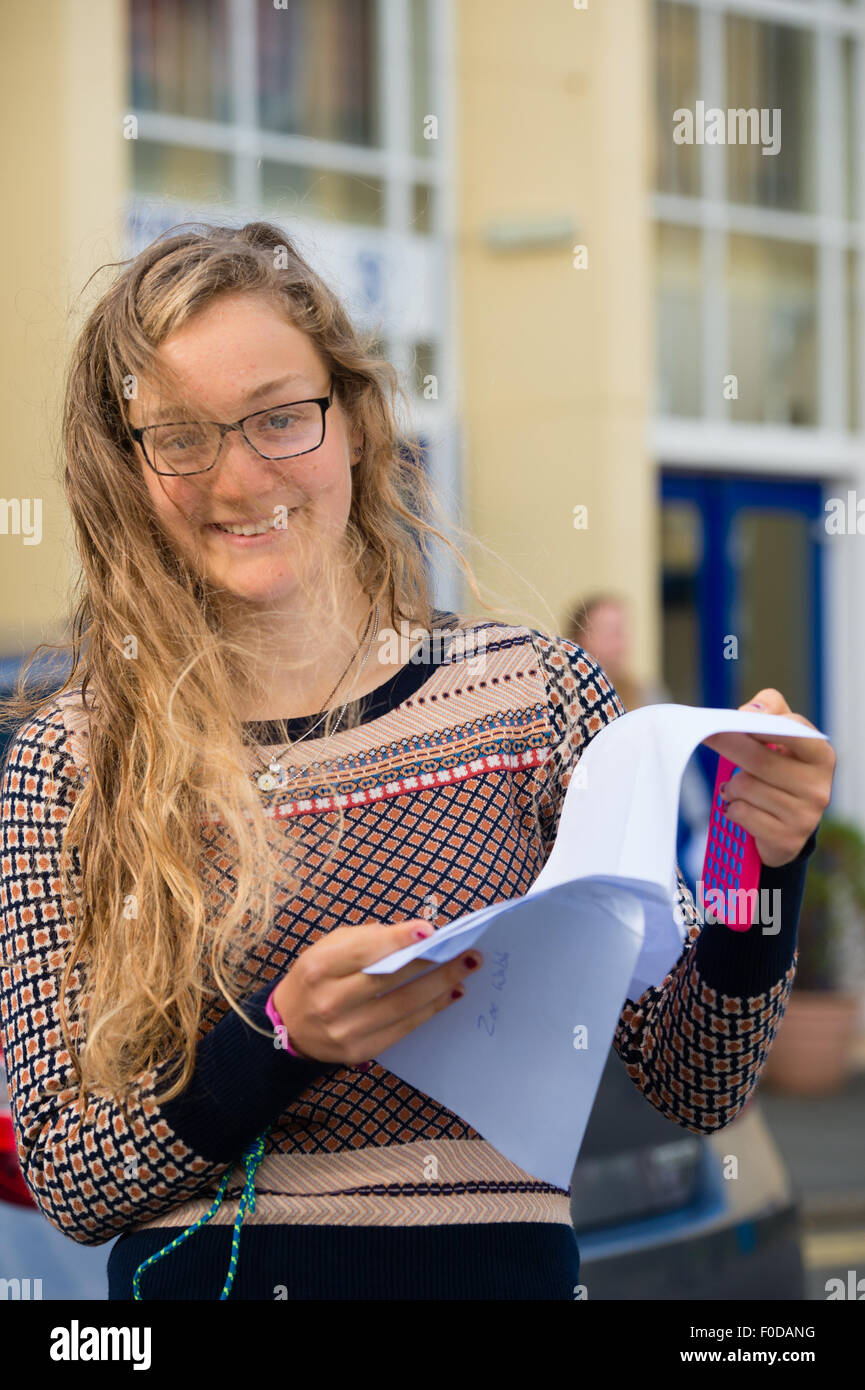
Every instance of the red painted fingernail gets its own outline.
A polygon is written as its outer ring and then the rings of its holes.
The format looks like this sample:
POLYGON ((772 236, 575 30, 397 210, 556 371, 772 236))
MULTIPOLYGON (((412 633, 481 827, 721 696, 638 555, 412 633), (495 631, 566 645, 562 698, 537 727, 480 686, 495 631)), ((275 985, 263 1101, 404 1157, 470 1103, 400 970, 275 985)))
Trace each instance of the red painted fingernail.
POLYGON ((414 934, 416 940, 422 940, 427 938, 432 935, 433 930, 430 926, 425 928, 418 928, 414 934))
POLYGON ((368 1061, 356 1065, 356 1070, 367 1072, 371 1067, 372 1063, 368 1061))
POLYGON ((464 991, 459 989, 455 989, 452 993, 451 998, 453 1000, 457 1000, 463 997, 464 991))
POLYGON ((476 969, 479 963, 476 957, 470 956, 464 957, 464 964, 468 969, 472 970, 476 969))

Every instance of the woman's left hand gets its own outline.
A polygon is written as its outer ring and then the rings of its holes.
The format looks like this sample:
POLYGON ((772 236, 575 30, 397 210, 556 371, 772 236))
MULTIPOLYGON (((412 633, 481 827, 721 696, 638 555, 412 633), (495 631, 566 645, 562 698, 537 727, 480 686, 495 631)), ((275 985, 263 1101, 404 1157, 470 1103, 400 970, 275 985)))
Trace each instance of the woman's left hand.
MULTIPOLYGON (((729 802, 726 814, 753 836, 762 863, 775 868, 795 858, 819 823, 830 799, 836 756, 828 740, 793 737, 766 739, 756 735, 729 732, 711 736, 702 743, 734 762, 740 769, 725 784, 720 793, 729 802)), ((813 729, 817 727, 802 716, 792 712, 780 692, 771 688, 762 690, 740 709, 785 716, 813 729)))

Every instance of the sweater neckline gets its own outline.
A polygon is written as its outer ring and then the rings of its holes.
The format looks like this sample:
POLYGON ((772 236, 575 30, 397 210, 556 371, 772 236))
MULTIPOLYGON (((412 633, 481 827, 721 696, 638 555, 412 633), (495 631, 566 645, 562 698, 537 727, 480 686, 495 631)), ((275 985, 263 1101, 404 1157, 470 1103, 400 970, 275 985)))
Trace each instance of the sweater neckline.
MULTIPOLYGON (((342 730, 343 722, 357 714, 356 724, 365 724, 390 712, 406 701, 432 677, 439 667, 439 662, 431 659, 416 661, 411 659, 380 685, 349 703, 341 718, 331 731, 331 736, 342 730)), ((253 742, 266 746, 284 745, 289 741, 293 742, 308 733, 321 717, 321 712, 314 715, 261 721, 244 721, 242 728, 253 742)), ((436 610, 433 616, 438 627, 452 626, 457 614, 436 610)))

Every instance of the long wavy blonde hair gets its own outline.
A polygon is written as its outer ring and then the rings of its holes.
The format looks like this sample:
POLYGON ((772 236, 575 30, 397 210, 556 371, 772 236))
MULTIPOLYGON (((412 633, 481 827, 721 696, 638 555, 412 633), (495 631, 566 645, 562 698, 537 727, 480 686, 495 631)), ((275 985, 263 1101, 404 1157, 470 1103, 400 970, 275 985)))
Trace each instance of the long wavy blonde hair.
MULTIPOLYGON (((61 1026, 85 1104, 89 1090, 104 1089, 124 1102, 130 1088, 163 1059, 176 1056, 180 1065, 162 1100, 178 1095, 191 1078, 203 1006, 215 989, 255 1028, 240 1004, 251 985, 240 966, 271 925, 276 864, 261 796, 249 776, 248 749, 237 713, 237 691, 250 688, 250 654, 241 601, 207 581, 196 562, 173 545, 153 506, 129 429, 130 384, 146 379, 178 397, 178 383, 158 357, 159 346, 220 294, 243 292, 262 294, 293 325, 307 335, 329 370, 348 425, 361 428, 363 453, 353 469, 350 517, 340 542, 322 556, 320 538, 309 538, 317 564, 297 567, 311 573, 320 631, 343 636, 352 651, 362 632, 349 629, 339 603, 349 572, 392 621, 431 631, 434 613, 429 575, 436 546, 446 546, 465 575, 482 619, 498 612, 481 594, 471 566, 447 534, 478 542, 444 514, 426 479, 421 449, 398 424, 398 402, 410 413, 396 370, 377 353, 375 333, 359 334, 337 298, 277 226, 257 221, 240 228, 209 226, 161 238, 126 263, 89 314, 72 350, 62 416, 64 480, 80 562, 69 641, 38 646, 3 706, 4 719, 26 720, 51 702, 29 682, 30 667, 48 649, 72 654, 70 674, 51 698, 77 688, 88 712, 88 771, 68 818, 62 841, 62 897, 72 908, 61 991, 61 1026), (201 827, 205 818, 222 821, 236 867, 235 901, 210 902, 200 873, 201 827)), ((317 660, 315 635, 311 632, 303 665, 317 660)), ((338 709, 335 705, 317 737, 328 736, 338 709)))

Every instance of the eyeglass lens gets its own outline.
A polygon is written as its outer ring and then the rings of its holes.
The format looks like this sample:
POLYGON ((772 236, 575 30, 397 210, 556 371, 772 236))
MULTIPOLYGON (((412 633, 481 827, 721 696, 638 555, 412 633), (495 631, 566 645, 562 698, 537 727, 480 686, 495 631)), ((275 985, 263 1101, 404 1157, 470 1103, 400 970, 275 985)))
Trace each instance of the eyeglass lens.
MULTIPOLYGON (((288 457, 315 449, 322 443, 324 419, 320 406, 311 401, 258 413, 246 421, 243 430, 247 438, 264 457, 274 459, 288 457)), ((213 464, 219 452, 222 436, 218 426, 199 422, 153 426, 145 432, 145 444, 157 470, 179 474, 207 469, 213 464)))

